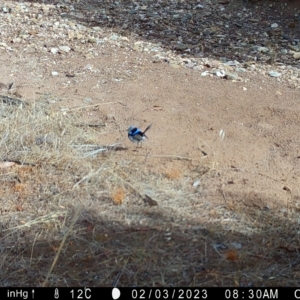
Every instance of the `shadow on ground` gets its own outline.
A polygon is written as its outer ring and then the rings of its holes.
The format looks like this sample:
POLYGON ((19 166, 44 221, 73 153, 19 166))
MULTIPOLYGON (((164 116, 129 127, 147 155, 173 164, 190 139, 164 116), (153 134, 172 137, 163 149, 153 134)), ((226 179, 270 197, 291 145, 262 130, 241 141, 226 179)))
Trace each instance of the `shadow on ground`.
MULTIPOLYGON (((257 225, 250 230, 244 227, 244 234, 234 230, 232 226, 230 230, 226 229, 229 218, 225 217, 218 222, 191 222, 184 220, 180 223, 173 223, 167 210, 156 208, 139 208, 140 219, 146 216, 153 221, 163 220, 164 226, 151 226, 143 225, 127 226, 118 221, 100 217, 91 210, 82 210, 79 218, 67 239, 47 285, 52 286, 111 286, 116 284, 120 286, 282 286, 296 286, 299 281, 299 250, 298 225, 289 219, 289 212, 285 211, 285 217, 279 217, 276 211, 253 208, 244 208, 235 214, 237 223, 241 219, 253 222, 257 225)), ((1 250, 3 259, 1 286, 42 286, 60 245, 61 240, 44 241, 37 225, 29 229, 24 228, 5 238, 3 232, 1 238, 1 250), (20 241, 16 245, 15 240, 20 241)), ((62 227, 58 235, 62 237, 68 225, 62 227)), ((131 210, 128 206, 127 216, 131 214, 131 210)), ((233 210, 238 210, 242 207, 237 205, 233 210)), ((67 219, 73 217, 68 214, 67 219)))
POLYGON ((153 48, 158 45, 168 50, 173 50, 185 57, 207 57, 224 60, 236 60, 241 63, 252 62, 272 64, 277 63, 283 63, 298 66, 298 61, 290 55, 289 51, 300 51, 299 42, 300 19, 298 18, 297 11, 300 7, 295 1, 288 1, 289 5, 285 6, 285 1, 244 1, 240 0, 226 1, 152 1, 97 1, 93 0, 65 3, 50 1, 28 1, 32 2, 40 2, 54 4, 61 17, 89 27, 98 27, 111 29, 115 33, 127 36, 133 36, 138 40, 148 41, 154 43, 153 48))

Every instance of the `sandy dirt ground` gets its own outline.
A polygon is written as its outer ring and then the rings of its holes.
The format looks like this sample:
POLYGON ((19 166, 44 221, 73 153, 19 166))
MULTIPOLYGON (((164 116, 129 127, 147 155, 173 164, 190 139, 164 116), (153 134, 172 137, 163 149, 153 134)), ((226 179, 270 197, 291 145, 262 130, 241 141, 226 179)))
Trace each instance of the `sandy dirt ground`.
MULTIPOLYGON (((114 153, 115 164, 120 168, 132 165, 131 172, 137 176, 142 169, 144 175, 139 178, 142 185, 152 186, 145 173, 159 176, 164 173, 174 184, 167 198, 163 194, 168 185, 160 181, 160 188, 151 190, 159 206, 145 208, 129 199, 120 206, 111 205, 111 216, 99 208, 94 208, 100 216, 87 217, 83 227, 92 229, 93 237, 84 236, 85 239, 73 241, 61 255, 63 259, 54 272, 56 277, 49 280, 49 284, 72 285, 110 285, 121 270, 124 277, 119 280, 119 285, 145 285, 151 273, 150 283, 155 286, 174 285, 278 285, 285 279, 291 286, 300 281, 297 261, 299 245, 297 215, 300 204, 300 155, 299 151, 300 135, 300 90, 288 82, 257 72, 244 73, 242 81, 232 81, 213 76, 201 76, 202 72, 161 61, 153 63, 152 54, 106 44, 98 48, 94 46, 88 51, 94 55, 87 56, 75 51, 53 55, 48 51, 36 54, 34 50, 15 53, 8 50, 1 50, 0 82, 5 84, 14 83, 11 91, 2 90, 2 94, 21 99, 31 104, 37 102, 67 114, 78 107, 87 108, 80 116, 80 122, 106 125, 96 129, 96 138, 91 142, 101 145, 121 144, 126 150, 114 153), (139 148, 129 141, 126 130, 131 124, 145 129, 150 123, 152 128, 147 132, 148 140, 139 148), (100 248, 84 256, 82 260, 72 261, 78 251, 86 251, 86 240, 101 243, 100 248), (174 238, 166 242, 164 233, 158 233, 164 225, 171 229, 174 238), (113 256, 120 258, 117 264, 104 265, 113 256), (164 235, 156 244, 156 248, 149 242, 156 236, 164 235), (120 247, 128 247, 129 263, 120 247), (286 272, 278 273, 284 266, 290 266, 286 272), (159 265, 169 270, 162 275, 159 265), (163 256, 165 261, 160 264, 158 256, 163 256), (161 253, 166 247, 170 253, 161 253), (177 225, 176 218, 180 216, 181 220, 177 225), (187 230, 194 230, 190 236, 187 230), (171 268, 173 262, 178 267, 171 268), (83 274, 82 265, 87 271, 83 274), (149 265, 156 266, 153 271, 149 265)), ((36 267, 7 266, 5 270, 13 270, 2 284, 17 284, 13 272, 19 272, 28 278, 27 284, 42 285, 49 266, 60 244, 56 241, 49 245, 39 235, 40 243, 29 249, 20 249, 15 253, 31 259, 37 258, 36 267)), ((9 243, 4 237, 10 225, 2 221, 2 239, 9 243)), ((9 189, 1 188, 0 196, 4 204, 9 189)), ((7 208, 1 208, 3 221, 7 211, 12 212, 7 208)), ((72 204, 83 201, 79 196, 72 199, 72 204)), ((92 200, 88 200, 89 211, 93 209, 92 200)), ((20 50, 24 45, 15 45, 20 50)))

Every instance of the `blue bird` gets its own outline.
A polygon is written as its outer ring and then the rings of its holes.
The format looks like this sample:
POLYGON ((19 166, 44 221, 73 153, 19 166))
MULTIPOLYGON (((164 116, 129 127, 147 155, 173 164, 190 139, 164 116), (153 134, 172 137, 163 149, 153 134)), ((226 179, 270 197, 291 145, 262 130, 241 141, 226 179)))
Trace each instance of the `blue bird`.
POLYGON ((152 124, 150 124, 143 132, 138 128, 134 126, 130 126, 128 129, 128 138, 133 142, 138 144, 136 145, 138 145, 146 139, 148 137, 145 134, 147 130, 149 130, 151 128, 152 124))

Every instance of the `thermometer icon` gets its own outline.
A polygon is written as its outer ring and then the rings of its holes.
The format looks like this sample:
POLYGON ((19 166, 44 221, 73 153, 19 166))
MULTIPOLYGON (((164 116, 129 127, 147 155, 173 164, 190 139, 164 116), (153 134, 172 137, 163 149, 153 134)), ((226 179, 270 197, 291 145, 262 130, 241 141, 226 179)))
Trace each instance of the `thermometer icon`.
POLYGON ((59 298, 59 293, 58 288, 55 288, 54 298, 57 299, 59 298))

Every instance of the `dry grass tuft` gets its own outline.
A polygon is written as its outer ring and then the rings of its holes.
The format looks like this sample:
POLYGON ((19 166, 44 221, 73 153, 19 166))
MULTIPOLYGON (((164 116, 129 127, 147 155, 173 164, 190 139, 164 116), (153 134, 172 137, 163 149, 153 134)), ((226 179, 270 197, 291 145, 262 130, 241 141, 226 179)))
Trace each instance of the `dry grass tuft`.
POLYGON ((299 246, 298 232, 299 228, 297 203, 289 202, 288 211, 254 206, 246 207, 241 200, 250 198, 251 193, 233 195, 220 184, 222 178, 226 178, 226 170, 214 170, 197 163, 197 168, 191 168, 191 161, 180 159, 180 165, 162 157, 159 165, 165 172, 150 172, 153 165, 150 154, 145 161, 141 154, 142 165, 135 154, 131 161, 127 154, 123 156, 111 148, 97 148, 99 131, 107 129, 76 126, 82 118, 81 109, 73 110, 71 114, 55 110, 50 107, 36 104, 29 107, 3 106, 2 110, 6 117, 0 119, 0 201, 0 286, 24 285, 37 286, 134 286, 219 286, 254 285, 258 286, 295 285, 300 279, 300 273, 297 269, 299 246), (193 182, 202 178, 198 188, 191 188, 193 182), (124 186, 130 191, 130 199, 125 202, 127 191, 124 186), (91 155, 86 155, 85 149, 89 152, 94 151, 91 155), (183 174, 187 174, 184 180, 180 180, 183 174))

